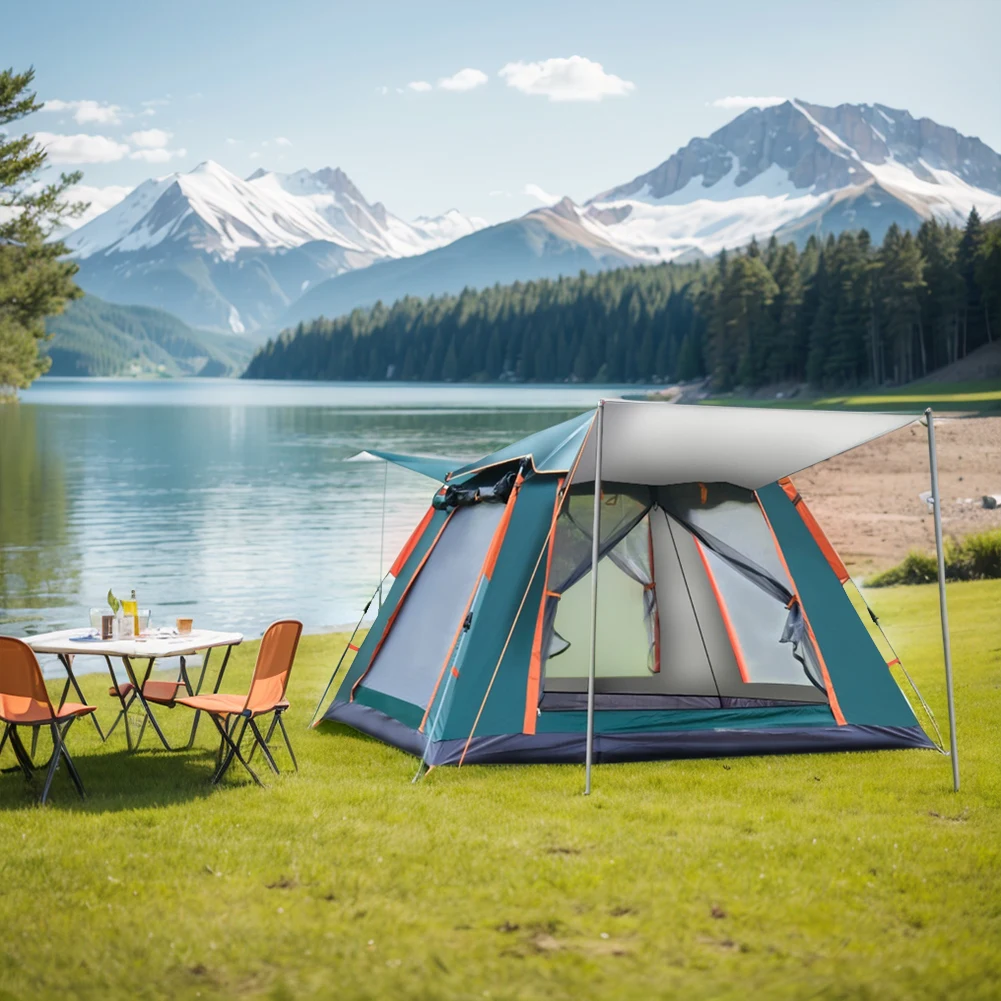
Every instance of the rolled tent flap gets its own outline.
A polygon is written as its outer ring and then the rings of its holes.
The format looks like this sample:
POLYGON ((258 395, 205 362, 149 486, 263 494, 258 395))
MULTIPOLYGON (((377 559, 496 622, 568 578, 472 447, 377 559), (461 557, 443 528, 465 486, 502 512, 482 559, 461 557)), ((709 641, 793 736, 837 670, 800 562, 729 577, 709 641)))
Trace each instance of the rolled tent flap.
MULTIPOLYGON (((918 415, 682 405, 612 400, 604 403, 602 481, 660 486, 669 484, 727 482, 753 491, 850 449, 915 422, 918 415)), ((573 478, 575 483, 594 481, 595 447, 593 437, 583 441, 583 450, 573 478)))
POLYGON ((544 473, 567 472, 572 466, 584 442, 596 412, 591 410, 561 423, 532 434, 482 458, 453 469, 449 480, 522 459, 529 459, 535 472, 544 473))
POLYGON ((424 475, 440 483, 445 481, 450 471, 462 463, 461 459, 433 456, 423 456, 409 455, 385 451, 365 450, 350 457, 344 461, 357 462, 383 460, 424 475))

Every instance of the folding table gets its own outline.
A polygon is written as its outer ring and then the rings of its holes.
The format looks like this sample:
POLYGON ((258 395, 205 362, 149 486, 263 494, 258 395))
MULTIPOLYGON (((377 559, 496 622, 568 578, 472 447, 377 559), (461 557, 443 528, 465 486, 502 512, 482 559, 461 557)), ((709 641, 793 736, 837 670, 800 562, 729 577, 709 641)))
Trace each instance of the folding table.
MULTIPOLYGON (((76 656, 102 656, 108 666, 113 688, 121 704, 129 750, 134 750, 128 715, 128 695, 116 678, 112 658, 121 659, 137 700, 164 747, 168 750, 172 749, 151 710, 142 690, 157 660, 169 657, 180 657, 180 679, 189 695, 199 694, 202 689, 212 649, 226 648, 212 692, 218 693, 232 649, 243 641, 243 634, 200 629, 184 635, 171 635, 154 631, 148 635, 126 639, 100 640, 84 629, 67 629, 25 638, 25 642, 37 653, 55 654, 66 672, 67 678, 59 703, 60 710, 73 688, 82 702, 86 702, 73 669, 73 662, 76 656), (186 657, 205 651, 197 684, 192 686, 187 670, 186 657), (132 662, 143 659, 147 661, 141 680, 132 662)), ((187 746, 194 743, 200 714, 196 712, 187 746)), ((102 741, 107 738, 94 714, 90 717, 102 741)))

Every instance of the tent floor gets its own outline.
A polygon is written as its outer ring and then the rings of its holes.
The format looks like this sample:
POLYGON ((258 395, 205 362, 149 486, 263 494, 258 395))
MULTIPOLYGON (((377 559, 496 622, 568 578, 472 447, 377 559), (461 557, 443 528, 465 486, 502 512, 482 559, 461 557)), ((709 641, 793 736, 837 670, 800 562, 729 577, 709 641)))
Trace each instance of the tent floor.
MULTIPOLYGON (((921 727, 891 727, 850 724, 842 726, 786 727, 638 733, 634 734, 595 734, 593 759, 598 763, 671 759, 919 748, 935 749, 921 727)), ((466 744, 466 739, 443 740, 428 744, 424 735, 375 709, 355 702, 335 702, 322 719, 339 722, 424 759, 428 765, 458 765, 466 744)), ((476 737, 470 742, 464 763, 584 763, 586 742, 584 733, 513 734, 476 737)))

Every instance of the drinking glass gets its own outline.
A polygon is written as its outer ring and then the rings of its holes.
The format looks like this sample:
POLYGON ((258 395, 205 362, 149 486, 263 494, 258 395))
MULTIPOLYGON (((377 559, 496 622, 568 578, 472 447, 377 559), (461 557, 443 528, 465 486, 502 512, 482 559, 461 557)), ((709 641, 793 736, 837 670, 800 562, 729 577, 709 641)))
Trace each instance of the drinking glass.
POLYGON ((141 635, 147 633, 149 629, 151 616, 151 609, 139 609, 138 614, 140 630, 141 635))
POLYGON ((103 615, 106 614, 104 608, 90 608, 90 625, 100 636, 101 626, 101 620, 103 615))

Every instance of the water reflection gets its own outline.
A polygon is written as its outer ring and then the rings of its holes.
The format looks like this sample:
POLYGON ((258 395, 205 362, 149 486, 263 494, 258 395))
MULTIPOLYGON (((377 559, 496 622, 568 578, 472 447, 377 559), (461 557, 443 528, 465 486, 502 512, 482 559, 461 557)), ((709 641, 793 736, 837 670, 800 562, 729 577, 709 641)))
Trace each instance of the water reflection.
MULTIPOLYGON (((149 384, 80 380, 44 380, 16 406, 0 408, 0 631, 20 635, 87 623, 87 608, 102 604, 109 586, 123 593, 133 586, 161 624, 188 613, 201 625, 236 628, 255 636, 274 618, 288 613, 301 617, 311 632, 352 623, 379 580, 379 540, 385 466, 343 461, 365 447, 472 458, 584 410, 609 390, 556 388, 295 386, 190 380, 149 384)), ((435 484, 415 473, 389 467, 385 559, 387 566, 429 503, 435 484)))
POLYGON ((38 414, 32 408, 0 407, 0 578, 0 623, 31 625, 39 607, 65 607, 73 605, 79 582, 77 549, 68 536, 69 508, 72 491, 68 489, 64 467, 59 453, 41 447, 38 440, 38 414))

